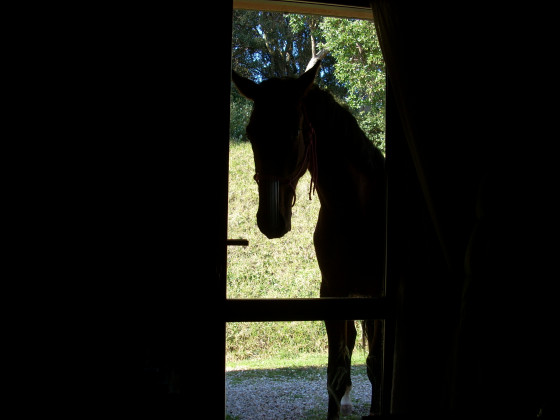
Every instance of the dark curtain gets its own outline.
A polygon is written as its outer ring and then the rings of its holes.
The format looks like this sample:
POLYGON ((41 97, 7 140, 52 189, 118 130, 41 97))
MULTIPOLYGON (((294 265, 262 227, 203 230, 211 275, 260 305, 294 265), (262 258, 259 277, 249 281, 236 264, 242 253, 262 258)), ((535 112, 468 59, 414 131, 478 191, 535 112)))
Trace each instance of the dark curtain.
POLYGON ((539 413, 551 413, 550 396, 547 386, 552 364, 552 301, 549 297, 554 287, 547 266, 552 259, 547 239, 555 216, 550 210, 553 166, 546 160, 554 145, 549 141, 553 132, 547 98, 554 80, 548 58, 553 50, 544 18, 548 12, 526 8, 493 8, 461 3, 380 1, 372 1, 374 19, 387 67, 388 78, 387 123, 387 166, 389 181, 388 273, 397 308, 392 412, 407 414, 429 413, 474 418, 506 414, 534 418, 539 413))

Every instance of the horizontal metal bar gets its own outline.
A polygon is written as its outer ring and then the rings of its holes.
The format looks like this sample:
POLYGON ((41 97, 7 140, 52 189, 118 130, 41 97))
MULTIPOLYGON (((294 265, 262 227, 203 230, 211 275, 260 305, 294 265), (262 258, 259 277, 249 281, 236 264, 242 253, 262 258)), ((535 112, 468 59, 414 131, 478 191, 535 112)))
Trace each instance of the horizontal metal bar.
POLYGON ((249 241, 246 239, 227 239, 226 241, 226 245, 231 246, 247 246, 249 245, 249 241))
POLYGON ((386 319, 392 316, 391 308, 386 298, 326 298, 304 299, 225 299, 225 306, 224 317, 226 322, 289 321, 301 321, 343 319, 353 319, 357 320, 368 319, 386 319))

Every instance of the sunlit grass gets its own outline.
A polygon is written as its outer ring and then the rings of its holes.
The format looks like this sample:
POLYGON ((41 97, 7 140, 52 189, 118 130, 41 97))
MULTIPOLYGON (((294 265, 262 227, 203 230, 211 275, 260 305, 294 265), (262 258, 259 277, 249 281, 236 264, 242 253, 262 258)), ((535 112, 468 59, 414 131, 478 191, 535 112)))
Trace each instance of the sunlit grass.
POLYGON ((232 142, 230 148, 230 166, 228 238, 244 238, 249 240, 249 247, 228 247, 228 298, 302 298, 319 297, 319 291, 321 276, 316 260, 313 244, 313 235, 320 205, 316 195, 310 202, 308 195, 310 177, 307 172, 299 182, 297 188, 297 200, 293 209, 292 230, 282 238, 270 240, 261 233, 256 224, 256 214, 258 207, 258 196, 257 185, 253 179, 254 165, 250 144, 232 142))
MULTIPOLYGON (((250 143, 230 142, 230 163, 228 239, 246 238, 250 242, 248 247, 232 246, 228 249, 227 298, 318 298, 321 280, 321 274, 317 264, 313 243, 313 235, 320 205, 317 195, 310 201, 308 195, 310 177, 307 172, 299 182, 297 188, 297 200, 293 209, 292 230, 282 238, 270 240, 261 233, 256 224, 256 214, 258 206, 258 191, 254 179, 254 163, 250 143)), ((317 354, 325 357, 327 350, 326 330, 322 321, 306 322, 280 322, 228 323, 227 328, 227 364, 254 360, 257 364, 266 359, 285 360, 290 363, 301 355, 317 354)), ((361 348, 361 330, 358 326, 357 349, 361 348)))

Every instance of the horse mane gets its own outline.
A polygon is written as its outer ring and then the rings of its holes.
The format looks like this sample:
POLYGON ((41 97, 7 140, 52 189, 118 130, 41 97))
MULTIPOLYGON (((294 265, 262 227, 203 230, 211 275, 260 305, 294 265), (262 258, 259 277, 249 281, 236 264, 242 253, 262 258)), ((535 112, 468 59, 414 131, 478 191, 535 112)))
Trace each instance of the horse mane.
MULTIPOLYGON (((347 156, 358 169, 366 173, 374 174, 378 174, 380 170, 384 170, 384 163, 385 159, 382 153, 366 135, 360 127, 356 119, 347 107, 340 104, 330 92, 322 89, 318 86, 314 85, 307 95, 304 101, 306 107, 311 115, 313 120, 318 121, 324 121, 329 126, 325 127, 325 134, 322 136, 323 140, 340 142, 340 151, 345 145, 341 142, 347 142, 345 149, 348 154, 347 156)), ((320 130, 319 126, 314 129, 320 130)))

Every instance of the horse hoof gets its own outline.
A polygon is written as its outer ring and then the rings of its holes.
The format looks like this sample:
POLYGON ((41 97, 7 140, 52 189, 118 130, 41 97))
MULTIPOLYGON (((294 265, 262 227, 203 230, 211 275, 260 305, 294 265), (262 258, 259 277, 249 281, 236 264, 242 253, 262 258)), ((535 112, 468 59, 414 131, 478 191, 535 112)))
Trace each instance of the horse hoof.
POLYGON ((345 404, 341 405, 341 413, 343 416, 347 416, 351 414, 353 408, 351 404, 345 404))

